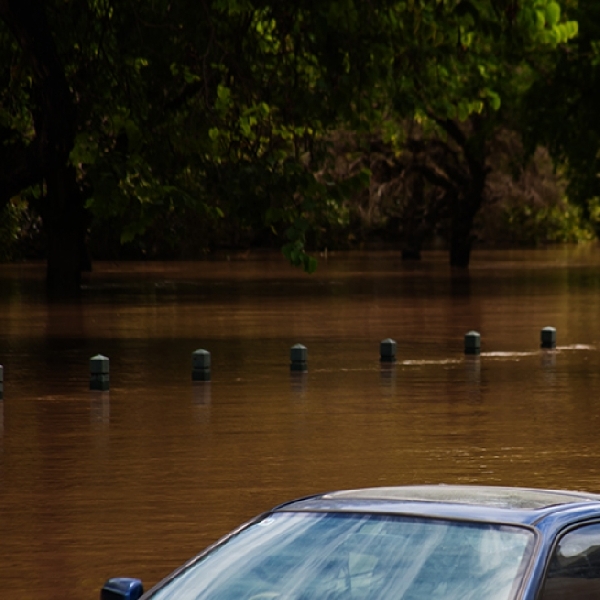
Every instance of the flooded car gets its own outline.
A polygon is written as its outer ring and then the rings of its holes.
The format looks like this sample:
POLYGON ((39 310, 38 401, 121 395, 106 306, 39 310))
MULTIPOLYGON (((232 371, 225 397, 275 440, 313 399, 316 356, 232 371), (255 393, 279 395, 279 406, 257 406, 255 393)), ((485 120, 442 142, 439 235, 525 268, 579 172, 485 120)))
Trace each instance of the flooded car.
POLYGON ((331 492, 288 502, 250 521, 205 550, 144 594, 140 580, 129 578, 108 579, 101 592, 101 600, 327 600, 517 600, 600 599, 600 495, 578 492, 483 486, 429 485, 371 488, 331 492))

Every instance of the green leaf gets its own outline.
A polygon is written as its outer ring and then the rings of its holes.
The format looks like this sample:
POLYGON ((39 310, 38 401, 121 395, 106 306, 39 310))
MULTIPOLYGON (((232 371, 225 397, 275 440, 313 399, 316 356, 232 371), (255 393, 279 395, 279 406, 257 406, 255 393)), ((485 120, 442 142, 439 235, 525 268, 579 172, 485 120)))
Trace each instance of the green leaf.
POLYGON ((501 105, 501 100, 499 95, 494 93, 490 97, 490 104, 493 110, 499 110, 499 109, 501 105))
POLYGON ((536 18, 536 26, 538 30, 543 30, 546 24, 546 16, 545 11, 540 10, 536 10, 535 12, 536 18))
POLYGON ((578 34, 578 22, 576 21, 567 21, 565 24, 567 31, 568 39, 570 39, 574 37, 578 34))
POLYGON ((466 103, 462 102, 458 105, 457 109, 458 119, 463 122, 467 120, 469 117, 469 107, 466 103))
POLYGON ((218 108, 226 108, 230 105, 231 101, 231 91, 227 86, 219 85, 217 89, 218 104, 218 108))
POLYGON ((305 254, 303 258, 303 263, 304 271, 307 273, 312 274, 316 271, 317 267, 317 260, 309 255, 305 254))
POLYGON ((546 6, 545 15, 545 19, 547 24, 552 27, 558 23, 560 19, 560 6, 555 2, 551 2, 546 6))

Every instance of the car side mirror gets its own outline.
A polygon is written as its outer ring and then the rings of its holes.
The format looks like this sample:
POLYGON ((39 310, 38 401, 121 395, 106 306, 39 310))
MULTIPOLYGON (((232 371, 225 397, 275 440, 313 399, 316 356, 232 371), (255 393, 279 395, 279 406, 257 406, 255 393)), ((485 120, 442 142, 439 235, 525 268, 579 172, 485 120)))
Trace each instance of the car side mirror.
POLYGON ((107 580, 101 590, 100 596, 100 600, 138 600, 143 594, 143 588, 141 580, 132 578, 112 578, 107 580))

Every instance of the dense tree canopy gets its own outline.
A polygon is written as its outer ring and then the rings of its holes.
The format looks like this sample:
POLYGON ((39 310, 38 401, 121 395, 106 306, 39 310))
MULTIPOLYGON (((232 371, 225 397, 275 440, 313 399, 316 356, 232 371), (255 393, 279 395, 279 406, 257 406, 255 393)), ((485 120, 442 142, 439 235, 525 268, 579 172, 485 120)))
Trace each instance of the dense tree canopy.
POLYGON ((310 271, 316 265, 304 248, 311 226, 339 220, 341 200, 369 182, 370 170, 364 167, 345 179, 335 178, 327 166, 334 133, 348 130, 364 141, 376 135, 394 153, 408 150, 428 157, 414 164, 414 172, 443 196, 450 221, 451 261, 459 266, 468 264, 472 223, 481 203, 489 167, 486 161, 493 138, 518 109, 518 101, 537 79, 536 63, 552 65, 558 52, 577 32, 577 23, 566 18, 557 2, 545 0, 413 0, 407 1, 309 0, 287 3, 264 0, 122 0, 0 0, 0 77, 0 209, 19 194, 41 215, 47 237, 48 277, 51 288, 74 289, 87 262, 86 237, 91 228, 118 223, 121 242, 131 241, 158 220, 197 227, 199 242, 211 229, 280 239, 288 259, 310 271))
MULTIPOLYGON (((588 210, 598 209, 600 196, 600 113, 598 106, 600 99, 600 4, 592 0, 579 0, 572 9, 580 24, 579 35, 559 50, 555 62, 543 65, 544 76, 539 78, 526 96, 525 124, 524 128, 531 148, 541 142, 547 145, 560 167, 566 170, 569 180, 569 196, 588 210)), ((595 222, 600 229, 600 213, 595 222)))

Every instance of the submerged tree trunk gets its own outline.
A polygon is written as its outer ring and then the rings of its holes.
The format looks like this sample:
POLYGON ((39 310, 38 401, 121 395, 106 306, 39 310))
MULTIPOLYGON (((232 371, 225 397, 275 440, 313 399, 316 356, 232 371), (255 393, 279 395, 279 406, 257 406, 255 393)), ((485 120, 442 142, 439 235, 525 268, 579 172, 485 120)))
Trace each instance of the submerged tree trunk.
POLYGON ((469 266, 474 236, 472 231, 475 218, 482 204, 485 185, 488 170, 482 161, 470 159, 469 164, 471 178, 465 194, 453 204, 451 219, 450 244, 450 263, 451 267, 465 268, 469 266))
POLYGON ((450 264, 452 267, 465 268, 469 267, 473 238, 471 233, 472 225, 472 218, 470 220, 463 215, 457 213, 453 217, 451 222, 450 243, 450 264))
POLYGON ((404 237, 401 255, 402 260, 421 260, 421 253, 424 235, 424 228, 423 221, 425 217, 425 210, 424 206, 425 202, 423 177, 416 174, 413 179, 412 186, 412 197, 404 221, 404 237))
POLYGON ((486 145, 486 133, 483 118, 473 114, 471 121, 472 131, 467 135, 455 121, 447 120, 438 122, 460 147, 463 153, 467 168, 462 172, 457 172, 453 169, 455 175, 450 177, 454 182, 454 196, 450 203, 450 266, 461 268, 468 268, 474 239, 473 230, 474 220, 483 202, 487 176, 490 170, 486 163, 487 150, 486 145))
POLYGON ((85 248, 86 218, 81 194, 76 185, 74 167, 64 166, 46 176, 46 205, 43 218, 47 239, 47 288, 52 295, 73 295, 79 292, 81 280, 81 273, 85 266, 85 258, 87 254, 85 248))
MULTIPOLYGON (((69 164, 69 155, 74 145, 76 116, 74 102, 48 24, 43 0, 0 0, 0 16, 8 26, 17 40, 32 70, 33 78, 33 95, 37 104, 33 115, 36 135, 31 146, 36 149, 36 155, 30 160, 36 162, 37 169, 32 169, 32 174, 40 170, 45 187, 45 197, 40 209, 48 241, 48 260, 47 281, 50 292, 70 294, 79 291, 80 275, 83 262, 82 253, 85 243, 85 226, 83 197, 78 190, 75 171, 69 164)), ((39 178, 28 182, 21 182, 21 186, 40 184, 39 178)))

